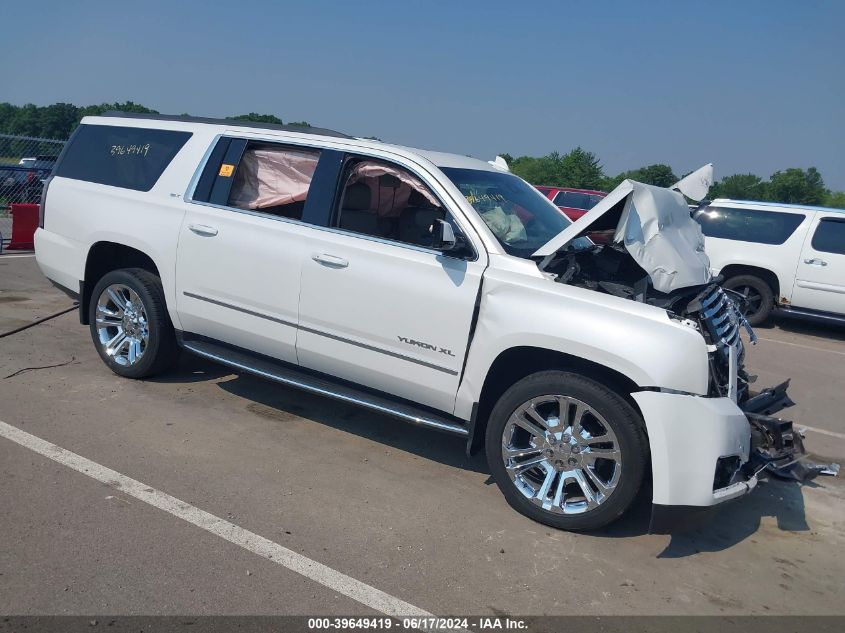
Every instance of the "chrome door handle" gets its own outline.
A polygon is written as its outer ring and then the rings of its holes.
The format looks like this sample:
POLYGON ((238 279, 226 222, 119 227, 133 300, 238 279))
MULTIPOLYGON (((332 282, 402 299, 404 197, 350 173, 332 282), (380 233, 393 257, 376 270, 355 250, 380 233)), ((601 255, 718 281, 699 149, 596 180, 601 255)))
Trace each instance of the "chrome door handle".
POLYGON ((312 254, 312 259, 317 262, 324 265, 335 268, 344 268, 348 266, 348 261, 342 258, 328 254, 312 254))
POLYGON ((214 227, 206 225, 200 224, 189 224, 188 229, 197 234, 203 236, 216 236, 218 233, 218 229, 214 227))
POLYGON ((827 261, 815 258, 811 259, 805 259, 803 260, 805 264, 813 265, 818 266, 827 266, 827 261))

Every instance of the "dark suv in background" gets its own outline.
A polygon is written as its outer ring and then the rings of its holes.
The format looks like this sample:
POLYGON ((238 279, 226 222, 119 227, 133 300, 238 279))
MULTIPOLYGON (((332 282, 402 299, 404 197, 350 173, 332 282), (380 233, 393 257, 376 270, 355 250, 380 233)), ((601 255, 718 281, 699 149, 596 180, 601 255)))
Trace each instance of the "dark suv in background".
POLYGON ((0 196, 10 202, 39 203, 43 180, 48 177, 56 162, 58 156, 50 155, 37 155, 39 156, 22 158, 17 165, 3 165, 0 169, 0 196))

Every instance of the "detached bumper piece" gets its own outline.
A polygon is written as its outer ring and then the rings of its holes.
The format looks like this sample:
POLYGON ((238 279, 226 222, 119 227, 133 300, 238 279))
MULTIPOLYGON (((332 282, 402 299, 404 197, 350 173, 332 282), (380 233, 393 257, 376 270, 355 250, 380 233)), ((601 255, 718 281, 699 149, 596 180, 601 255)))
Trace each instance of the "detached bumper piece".
POLYGON ((840 468, 838 464, 819 464, 810 462, 801 457, 805 452, 801 433, 794 429, 793 422, 771 415, 793 404, 786 393, 789 384, 788 380, 778 386, 765 390, 747 401, 743 407, 751 427, 751 454, 745 469, 749 475, 758 473, 764 469, 778 477, 803 482, 811 480, 820 475, 837 475, 840 468))

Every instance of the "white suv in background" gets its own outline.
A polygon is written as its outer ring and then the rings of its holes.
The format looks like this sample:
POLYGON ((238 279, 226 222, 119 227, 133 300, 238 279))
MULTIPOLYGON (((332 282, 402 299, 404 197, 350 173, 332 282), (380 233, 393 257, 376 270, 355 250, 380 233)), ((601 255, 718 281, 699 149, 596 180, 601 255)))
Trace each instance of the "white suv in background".
POLYGON ((733 303, 712 279, 701 233, 680 193, 626 180, 574 225, 531 185, 508 172, 507 164, 391 145, 324 130, 177 117, 114 115, 85 118, 67 145, 44 191, 41 224, 35 236, 37 261, 46 276, 79 300, 79 313, 103 362, 118 375, 139 379, 169 368, 179 348, 236 369, 466 438, 468 453, 484 448, 493 477, 512 507, 533 519, 563 529, 592 529, 613 521, 629 507, 647 474, 653 478, 653 530, 662 531, 679 512, 710 507, 751 491, 761 469, 773 464, 792 469, 800 442, 790 423, 770 416, 786 404, 785 384, 752 397, 743 363, 742 319, 733 303), (617 241, 597 246, 582 235, 616 227, 617 241))
POLYGON ((717 199, 694 214, 706 237, 705 244, 713 273, 724 277, 723 287, 745 295, 748 304, 746 318, 754 326, 767 320, 773 309, 805 316, 812 316, 845 323, 845 210, 831 208, 773 203, 717 199))

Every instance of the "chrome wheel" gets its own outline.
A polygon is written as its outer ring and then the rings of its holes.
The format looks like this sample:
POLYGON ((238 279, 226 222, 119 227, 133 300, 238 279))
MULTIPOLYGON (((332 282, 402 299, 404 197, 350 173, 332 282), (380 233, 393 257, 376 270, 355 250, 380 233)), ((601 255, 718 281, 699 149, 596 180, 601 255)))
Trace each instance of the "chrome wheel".
POLYGON ((96 324, 98 340, 106 354, 118 364, 127 367, 135 364, 143 357, 149 342, 149 327, 145 308, 138 294, 128 286, 121 284, 113 284, 105 288, 98 299, 96 310, 96 324))
POLYGON ((597 411, 582 401, 568 396, 550 395, 533 398, 519 406, 507 420, 502 435, 502 458, 509 478, 519 492, 536 506, 556 514, 579 514, 593 510, 608 500, 618 485, 622 467, 622 457, 617 437, 608 423, 597 411))

